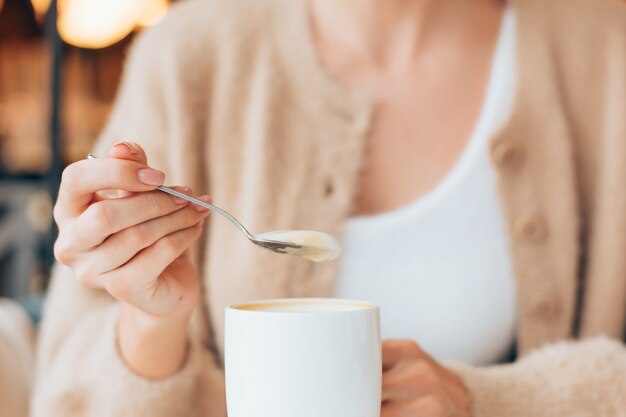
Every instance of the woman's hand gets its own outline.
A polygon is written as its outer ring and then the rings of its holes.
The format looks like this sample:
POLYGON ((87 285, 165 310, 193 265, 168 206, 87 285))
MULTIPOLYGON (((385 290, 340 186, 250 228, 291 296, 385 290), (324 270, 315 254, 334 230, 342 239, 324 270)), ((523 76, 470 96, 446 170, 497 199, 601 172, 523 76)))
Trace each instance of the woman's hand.
MULTIPOLYGON (((55 255, 60 262, 73 268, 78 279, 87 286, 104 289, 117 299, 128 303, 151 315, 161 317, 183 315, 191 310, 197 301, 198 293, 197 276, 185 252, 200 234, 203 220, 209 212, 154 189, 166 179, 163 174, 147 167, 147 161, 142 149, 135 145, 133 151, 125 145, 118 145, 111 150, 108 158, 78 161, 65 170, 55 211, 55 218, 59 227, 59 237, 55 246, 55 255), (111 189, 129 191, 120 198, 102 198, 96 192, 111 189)), ((188 194, 190 189, 181 189, 188 194)))
MULTIPOLYGON (((123 143, 115 146, 109 151, 109 158, 79 161, 71 165, 64 171, 58 199, 54 212, 59 229, 59 237, 55 245, 55 254, 59 262, 71 267, 80 281, 90 287, 104 289, 123 303, 119 326, 120 348, 128 363, 140 373, 153 377, 165 376, 178 368, 185 354, 187 342, 186 324, 199 296, 199 281, 187 250, 201 233, 203 220, 208 214, 207 210, 154 189, 165 181, 164 173, 148 168, 145 153, 138 145, 123 143), (115 198, 107 198, 98 193, 105 190, 121 190, 115 198), (174 353, 168 357, 165 348, 174 353), (157 344, 163 348, 151 347, 157 344)), ((190 188, 180 187, 179 191, 191 194, 190 188)))
POLYGON ((424 352, 420 348, 416 343, 410 340, 389 340, 383 342, 383 369, 382 404, 381 417, 470 417, 470 401, 468 392, 461 379, 455 374, 438 363, 424 352))

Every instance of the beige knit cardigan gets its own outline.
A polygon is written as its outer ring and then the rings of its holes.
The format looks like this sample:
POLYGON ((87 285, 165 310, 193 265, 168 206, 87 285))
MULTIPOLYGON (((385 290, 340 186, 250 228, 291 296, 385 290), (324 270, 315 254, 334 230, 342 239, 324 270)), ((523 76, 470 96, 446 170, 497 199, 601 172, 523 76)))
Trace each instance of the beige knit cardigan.
MULTIPOLYGON (((620 340, 624 335, 626 311, 626 11, 621 0, 511 0, 518 19, 519 78, 514 108, 507 124, 491 139, 490 150, 510 235, 510 245, 518 287, 518 350, 525 356, 515 364, 490 368, 456 367, 471 390, 474 416, 626 416, 626 353, 619 343, 602 339, 538 349, 541 345, 570 338, 603 335, 620 340)), ((317 229, 339 236, 352 208, 373 104, 366 93, 347 89, 330 78, 318 64, 309 31, 305 0, 189 0, 175 7, 163 23, 141 35, 133 49, 114 111, 95 151, 102 156, 113 142, 123 139, 139 142, 147 151, 152 165, 167 172, 169 184, 186 184, 206 193, 256 232, 278 229, 317 229)), ((198 250, 198 263, 203 279, 203 303, 190 329, 192 348, 183 370, 165 380, 149 381, 131 373, 117 354, 115 338, 116 303, 107 295, 80 286, 67 268, 57 266, 40 332, 38 387, 33 403, 35 417, 114 416, 186 416, 221 417, 225 416, 223 374, 221 367, 224 305, 269 297, 332 296, 336 262, 318 264, 261 250, 248 243, 231 224, 213 215, 198 250)))

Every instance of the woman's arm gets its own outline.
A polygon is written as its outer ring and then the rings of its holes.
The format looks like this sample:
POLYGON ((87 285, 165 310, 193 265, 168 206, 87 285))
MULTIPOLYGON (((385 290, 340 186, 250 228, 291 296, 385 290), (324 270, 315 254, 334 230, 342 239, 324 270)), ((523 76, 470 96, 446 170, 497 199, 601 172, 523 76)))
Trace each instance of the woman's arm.
MULTIPOLYGON (((148 325, 125 307, 122 315, 121 304, 104 291, 87 288, 79 282, 71 269, 57 264, 49 293, 42 325, 38 355, 38 382, 33 402, 33 415, 37 417, 84 416, 169 416, 174 415, 223 417, 225 413, 223 375, 212 356, 187 331, 186 318, 176 325, 177 335, 171 332, 168 342, 177 341, 178 355, 171 355, 176 349, 163 349, 161 342, 172 326, 148 325), (166 366, 153 372, 155 362, 166 366), (167 351, 167 357, 160 363, 159 355, 167 351), (157 348, 148 352, 146 346, 157 348)), ((156 166, 169 172, 167 163, 168 135, 167 124, 172 121, 171 109, 167 107, 172 95, 181 94, 172 89, 176 63, 163 46, 167 33, 150 30, 141 36, 133 48, 113 113, 95 151, 96 156, 104 156, 113 143, 122 140, 140 140, 156 166)))
POLYGON ((211 417, 225 417, 223 375, 215 363, 214 358, 197 341, 192 334, 188 334, 190 342, 188 354, 182 368, 172 375, 164 379, 152 380, 139 376, 128 367, 117 348, 115 327, 119 317, 119 305, 103 292, 89 289, 78 283, 69 268, 57 264, 45 311, 45 318, 42 324, 38 356, 39 361, 36 391, 32 404, 32 417, 117 416, 146 416, 167 417, 177 415, 211 417))
POLYGON ((618 417, 626 415, 626 348, 618 342, 601 338, 580 342, 563 342, 540 349, 513 364, 486 368, 476 368, 456 365, 452 367, 463 379, 470 392, 472 400, 472 417, 569 417, 573 416, 618 417))

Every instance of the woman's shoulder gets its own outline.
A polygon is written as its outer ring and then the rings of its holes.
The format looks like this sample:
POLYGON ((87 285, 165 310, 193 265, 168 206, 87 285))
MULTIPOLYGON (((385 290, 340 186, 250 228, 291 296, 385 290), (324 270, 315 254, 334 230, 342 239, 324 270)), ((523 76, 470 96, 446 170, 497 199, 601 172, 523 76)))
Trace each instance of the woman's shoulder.
MULTIPOLYGON (((625 88, 623 68, 626 63, 626 2, 622 0, 511 0, 517 9, 520 23, 520 37, 524 39, 526 50, 531 50, 526 56, 535 58, 526 60, 526 65, 535 67, 542 65, 549 67, 552 78, 559 89, 566 92, 562 97, 569 112, 573 114, 586 114, 586 122, 592 122, 597 129, 605 121, 601 118, 591 116, 590 108, 603 108, 609 105, 603 92, 625 88)), ((620 106, 624 104, 614 99, 611 103, 620 106)))
POLYGON ((560 34, 563 39, 568 39, 572 42, 584 37, 591 41, 599 41, 606 37, 626 39, 626 2, 622 0, 517 0, 518 6, 533 11, 536 19, 542 19, 551 29, 553 34, 560 34))
POLYGON ((218 36, 227 35, 248 34, 255 31, 258 36, 268 31, 270 22, 267 18, 269 14, 276 10, 281 0, 183 0, 173 5, 168 14, 155 28, 154 32, 170 37, 193 39, 204 38, 208 35, 218 36))
POLYGON ((232 49, 239 44, 245 43, 250 47, 265 41, 270 37, 273 30, 267 17, 276 9, 277 3, 284 0, 183 0, 173 5, 165 18, 160 22, 141 33, 133 48, 136 54, 158 56, 174 59, 180 65, 191 64, 202 67, 204 62, 211 62, 221 49, 232 49))
POLYGON ((551 5, 554 17, 552 26, 555 52, 562 51, 562 56, 568 66, 579 64, 582 60, 590 64, 605 64, 619 62, 626 62, 626 2, 622 0, 553 0, 544 2, 551 5))

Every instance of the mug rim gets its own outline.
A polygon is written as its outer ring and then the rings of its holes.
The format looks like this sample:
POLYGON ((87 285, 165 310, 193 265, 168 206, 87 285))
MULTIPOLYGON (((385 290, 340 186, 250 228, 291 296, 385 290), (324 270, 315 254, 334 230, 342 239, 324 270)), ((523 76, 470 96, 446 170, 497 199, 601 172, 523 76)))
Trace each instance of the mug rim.
POLYGON ((227 306, 226 310, 241 312, 263 313, 270 314, 304 314, 308 315, 315 314, 326 314, 353 313, 361 311, 369 311, 378 309, 379 307, 371 302, 360 300, 337 298, 286 298, 266 299, 232 304, 227 306), (307 304, 324 304, 328 305, 336 304, 355 308, 344 310, 297 311, 285 311, 257 310, 253 307, 263 304, 275 304, 279 306, 283 306, 307 304))

